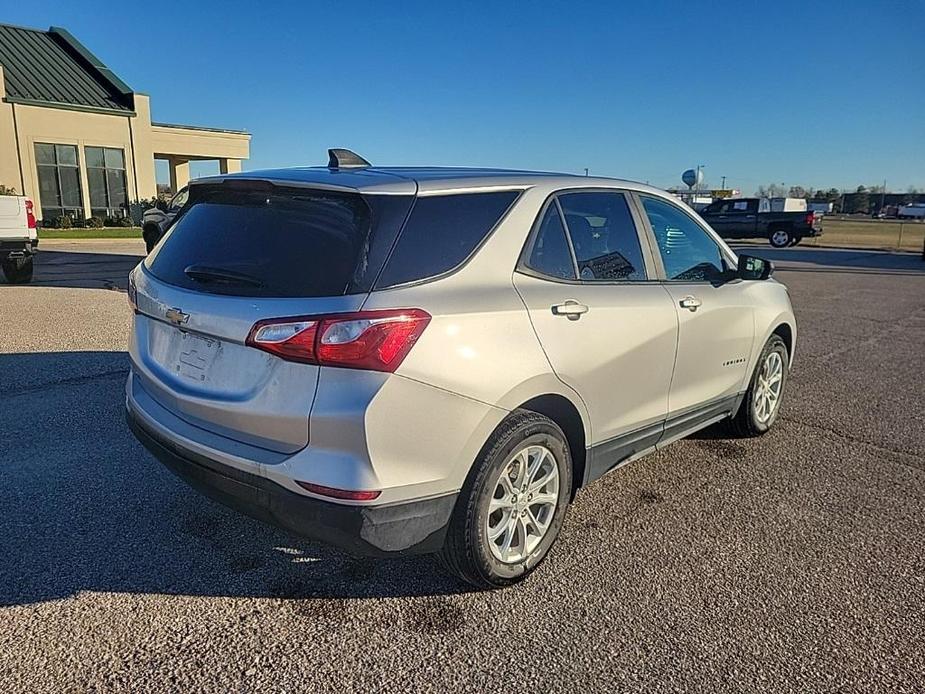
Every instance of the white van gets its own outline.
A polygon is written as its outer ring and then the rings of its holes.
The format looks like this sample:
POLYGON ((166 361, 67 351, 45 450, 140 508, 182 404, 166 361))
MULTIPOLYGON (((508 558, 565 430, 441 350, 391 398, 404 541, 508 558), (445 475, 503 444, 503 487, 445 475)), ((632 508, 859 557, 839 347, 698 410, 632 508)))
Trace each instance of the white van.
POLYGON ((0 198, 0 264, 7 281, 11 284, 29 283, 33 276, 33 260, 38 244, 33 202, 27 197, 3 195, 0 198))

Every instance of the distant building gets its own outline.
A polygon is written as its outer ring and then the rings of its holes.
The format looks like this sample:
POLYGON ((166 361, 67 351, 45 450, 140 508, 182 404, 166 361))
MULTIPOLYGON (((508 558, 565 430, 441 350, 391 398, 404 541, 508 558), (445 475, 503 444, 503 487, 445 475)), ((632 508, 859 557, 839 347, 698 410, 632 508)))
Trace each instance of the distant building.
POLYGON ((240 171, 242 160, 249 157, 250 136, 247 132, 151 122, 149 96, 134 91, 64 29, 53 27, 45 31, 0 24, 0 183, 18 190, 36 201, 37 218, 49 220, 65 213, 76 218, 123 216, 134 201, 156 197, 155 158, 168 160, 173 191, 188 183, 190 160, 218 160, 222 172, 240 171))

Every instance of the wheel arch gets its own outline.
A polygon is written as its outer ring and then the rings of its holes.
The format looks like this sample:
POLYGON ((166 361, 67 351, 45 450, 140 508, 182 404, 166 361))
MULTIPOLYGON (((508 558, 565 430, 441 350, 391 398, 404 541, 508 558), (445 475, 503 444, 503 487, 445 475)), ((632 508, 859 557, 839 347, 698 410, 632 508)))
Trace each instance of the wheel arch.
POLYGON ((784 342, 787 348, 788 358, 792 359, 793 352, 794 334, 793 328, 788 322, 780 322, 771 332, 770 334, 779 336, 784 342))
POLYGON ((573 473, 572 478, 572 498, 583 483, 587 458, 587 440, 584 421, 578 407, 566 397, 557 393, 549 393, 536 396, 520 404, 519 409, 536 412, 549 418, 559 426, 565 435, 572 460, 573 473))

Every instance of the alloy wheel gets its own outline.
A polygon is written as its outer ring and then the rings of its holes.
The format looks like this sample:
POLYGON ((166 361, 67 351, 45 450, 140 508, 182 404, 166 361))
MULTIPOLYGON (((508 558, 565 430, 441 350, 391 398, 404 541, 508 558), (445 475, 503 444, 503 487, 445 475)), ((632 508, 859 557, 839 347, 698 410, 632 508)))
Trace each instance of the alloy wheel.
POLYGON ((504 466, 495 482, 485 523, 488 541, 493 556, 501 562, 511 564, 524 561, 540 544, 549 530, 558 504, 559 492, 559 473, 556 459, 550 450, 540 445, 529 445, 515 452, 504 466))
POLYGON ((783 247, 789 244, 791 240, 790 235, 785 231, 779 231, 781 230, 773 232, 772 237, 772 244, 777 247, 783 247))
POLYGON ((783 385, 783 360, 779 351, 772 351, 766 357, 759 372, 754 397, 755 417, 760 423, 765 424, 771 419, 779 404, 783 385))

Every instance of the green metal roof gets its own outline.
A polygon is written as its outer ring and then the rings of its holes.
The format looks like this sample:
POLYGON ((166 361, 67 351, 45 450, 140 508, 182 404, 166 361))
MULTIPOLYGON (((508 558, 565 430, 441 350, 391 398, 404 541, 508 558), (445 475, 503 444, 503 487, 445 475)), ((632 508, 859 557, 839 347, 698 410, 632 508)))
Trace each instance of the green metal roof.
POLYGON ((53 27, 46 31, 0 24, 0 63, 3 67, 7 101, 17 103, 30 103, 80 109, 131 113, 133 109, 132 90, 70 34, 64 29, 53 27))

